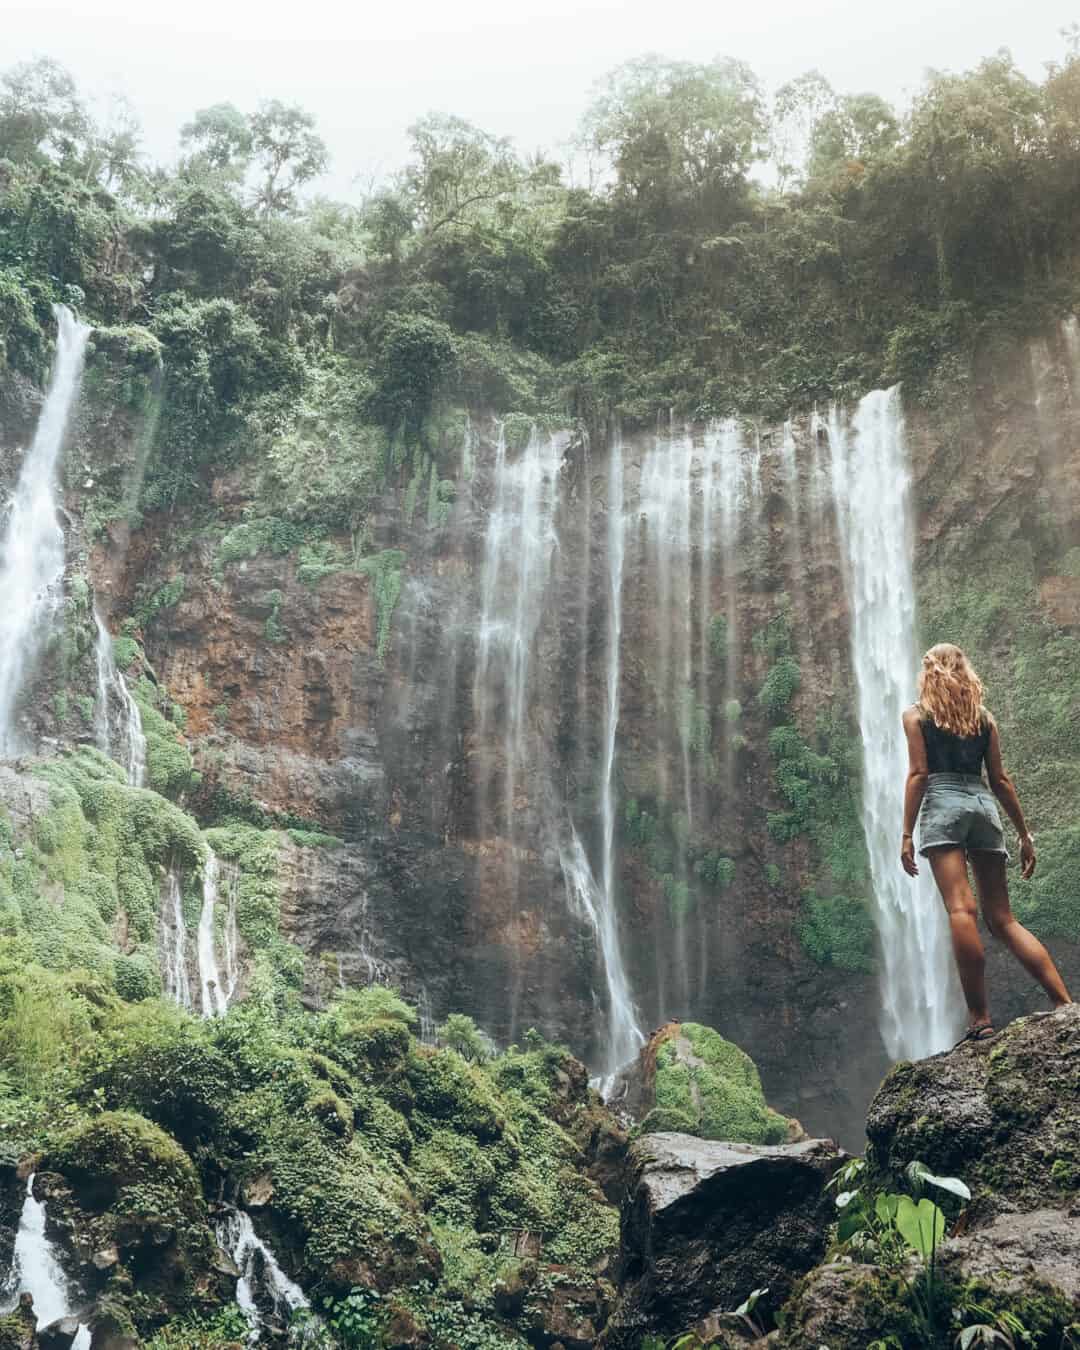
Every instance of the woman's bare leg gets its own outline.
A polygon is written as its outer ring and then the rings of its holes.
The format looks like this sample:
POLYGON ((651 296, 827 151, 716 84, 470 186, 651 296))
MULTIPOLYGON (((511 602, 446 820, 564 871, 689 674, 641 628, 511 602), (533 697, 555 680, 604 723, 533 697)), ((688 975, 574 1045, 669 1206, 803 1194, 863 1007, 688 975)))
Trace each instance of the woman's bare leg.
POLYGON ((990 932, 1000 940, 1042 986, 1056 1008, 1072 1002, 1057 969, 1043 943, 1015 919, 1011 911, 1004 856, 986 851, 973 851, 970 855, 982 912, 990 932))
POLYGON ((973 1027, 990 1024, 985 982, 985 953, 978 930, 976 902, 969 883, 964 851, 960 847, 933 849, 926 856, 948 913, 953 950, 969 1015, 969 1024, 973 1027))

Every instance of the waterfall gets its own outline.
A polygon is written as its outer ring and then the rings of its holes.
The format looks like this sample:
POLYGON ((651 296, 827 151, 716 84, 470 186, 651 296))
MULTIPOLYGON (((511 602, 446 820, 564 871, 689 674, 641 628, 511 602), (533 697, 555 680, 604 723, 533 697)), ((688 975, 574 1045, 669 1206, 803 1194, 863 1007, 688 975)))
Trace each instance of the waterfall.
POLYGON ((572 831, 570 856, 563 858, 563 873, 568 893, 593 926, 599 942, 607 987, 607 1074, 629 1062, 645 1042, 634 1009, 618 936, 618 876, 616 864, 616 748, 618 733, 618 687, 620 683, 622 643, 622 576, 626 555, 626 524, 622 502, 622 440, 615 436, 607 460, 607 663, 605 683, 606 705, 603 727, 603 775, 601 781, 601 813, 603 821, 603 887, 597 887, 576 830, 572 831))
POLYGON ((430 997, 426 986, 421 984, 417 1000, 417 1011, 419 1022, 421 1044, 428 1046, 435 1046, 438 1040, 436 1023, 433 1015, 430 997))
POLYGON ((175 870, 170 870, 166 880, 166 895, 162 918, 162 949, 164 972, 164 985, 166 997, 189 1011, 192 1007, 192 996, 187 967, 187 929, 183 911, 182 891, 179 878, 175 870))
POLYGON ((553 436, 541 437, 534 427, 525 450, 515 462, 508 457, 504 431, 500 426, 496 451, 495 498, 485 537, 479 645, 474 699, 481 735, 485 736, 501 721, 503 745, 502 800, 506 837, 513 838, 519 773, 525 769, 529 679, 535 639, 542 616, 557 541, 555 521, 562 456, 562 443, 553 436))
POLYGON ((129 784, 138 787, 144 786, 146 766, 146 740, 143 730, 140 710, 115 662, 111 635, 95 607, 97 684, 94 725, 96 742, 104 754, 114 755, 113 720, 110 715, 110 700, 113 696, 121 709, 120 742, 124 752, 124 764, 129 784))
POLYGON ((1061 326, 1067 354, 1069 361, 1069 377, 1074 399, 1080 399, 1080 321, 1074 313, 1064 319, 1061 326))
POLYGON ((882 959, 882 1036, 891 1057, 921 1058, 944 1049, 954 1039, 959 1019, 947 921, 925 862, 918 879, 907 878, 899 864, 899 850, 907 756, 901 716, 912 700, 917 666, 908 470, 899 386, 865 396, 857 407, 850 432, 840 411, 834 408, 829 420, 832 480, 851 614, 851 637, 863 758, 863 816, 882 959))
POLYGON ((245 1211, 230 1209, 216 1224, 218 1243, 230 1256, 240 1273, 235 1300, 250 1324, 248 1345, 257 1346, 262 1343, 264 1309, 268 1309, 275 1320, 286 1328, 295 1311, 308 1309, 310 1304, 303 1292, 281 1269, 273 1253, 255 1232, 249 1215, 245 1211))
POLYGON ((56 473, 68 421, 77 396, 90 327, 79 322, 67 307, 57 305, 58 339, 50 384, 30 449, 24 458, 15 491, 9 504, 0 555, 0 691, 0 755, 10 756, 19 752, 19 738, 16 731, 16 704, 26 679, 47 643, 61 604, 65 555, 63 531, 58 520, 56 473))
POLYGON ((230 865, 224 868, 211 848, 205 863, 203 881, 203 900, 197 931, 196 949, 200 988, 200 1008, 204 1018, 225 1014, 235 994, 239 981, 238 935, 236 909, 237 905, 238 877, 236 869, 230 865), (227 903, 221 941, 224 975, 218 963, 217 920, 218 904, 223 894, 227 903))
POLYGON ((616 915, 602 887, 596 882, 577 831, 571 827, 569 847, 560 848, 560 859, 568 901, 572 909, 592 927, 599 945, 607 988, 608 1018, 607 1056, 602 1077, 605 1085, 611 1082, 616 1070, 631 1061, 646 1039, 638 1024, 620 951, 616 915))
MULTIPOLYGON (((38 1331, 72 1314, 72 1297, 68 1281, 57 1259, 55 1251, 46 1234, 46 1209, 44 1203, 34 1199, 33 1188, 35 1178, 32 1174, 27 1183, 26 1196, 15 1241, 13 1270, 6 1284, 5 1292, 15 1298, 9 1302, 9 1311, 18 1306, 19 1296, 25 1292, 31 1293, 38 1331)), ((89 1350, 91 1342, 90 1330, 81 1324, 72 1345, 72 1350, 89 1350)))

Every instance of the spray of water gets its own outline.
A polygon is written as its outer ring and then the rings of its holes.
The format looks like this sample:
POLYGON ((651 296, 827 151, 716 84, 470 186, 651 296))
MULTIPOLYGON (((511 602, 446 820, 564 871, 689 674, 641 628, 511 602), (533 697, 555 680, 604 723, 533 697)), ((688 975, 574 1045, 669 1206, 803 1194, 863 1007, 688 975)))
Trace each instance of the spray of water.
POLYGON ((851 639, 863 757, 863 821, 869 857, 882 963, 882 1036, 892 1057, 917 1058, 936 1053, 952 1043, 961 1019, 945 915, 926 868, 917 881, 907 877, 899 866, 899 841, 907 760, 901 719, 904 708, 912 701, 917 667, 908 472, 899 388, 868 394, 859 404, 850 428, 841 410, 834 408, 829 419, 832 482, 851 610, 851 639))
POLYGON ((264 1312, 268 1311, 279 1325, 287 1326, 294 1313, 309 1308, 310 1304, 303 1292, 282 1270, 273 1253, 256 1233, 248 1214, 241 1210, 229 1210, 217 1223, 217 1236, 220 1246, 227 1251, 240 1272, 236 1295, 237 1304, 249 1323, 248 1345, 257 1346, 263 1344, 264 1312))
POLYGON ((57 305, 58 340, 50 384, 31 447, 25 456, 15 491, 8 507, 0 553, 0 735, 0 756, 16 755, 22 748, 16 725, 17 699, 55 628, 61 606, 64 565, 64 535, 58 519, 56 475, 67 426, 78 392, 90 327, 79 322, 67 307, 57 305))
POLYGON ((192 1009, 192 997, 187 965, 187 929, 183 911, 183 905, 180 881, 176 872, 171 869, 166 878, 165 901, 162 914, 162 957, 164 984, 166 996, 181 1007, 188 1010, 192 1009))
POLYGON ((96 744, 104 753, 118 758, 117 751, 121 751, 129 784, 138 787, 144 786, 146 770, 146 740, 143 730, 140 710, 115 662, 111 635, 95 608, 94 616, 97 634, 96 648, 97 692, 94 723, 96 744), (119 716, 114 718, 111 709, 112 702, 118 706, 119 716))
MULTIPOLYGON (((8 1311, 18 1306, 19 1297, 25 1292, 31 1295, 38 1330, 72 1314, 72 1291, 52 1245, 46 1235, 46 1209, 44 1203, 35 1199, 33 1189, 35 1177, 31 1175, 28 1181, 15 1244, 13 1269, 4 1287, 8 1311)), ((72 1345, 72 1350, 89 1350, 91 1339, 89 1329, 81 1324, 72 1345)))

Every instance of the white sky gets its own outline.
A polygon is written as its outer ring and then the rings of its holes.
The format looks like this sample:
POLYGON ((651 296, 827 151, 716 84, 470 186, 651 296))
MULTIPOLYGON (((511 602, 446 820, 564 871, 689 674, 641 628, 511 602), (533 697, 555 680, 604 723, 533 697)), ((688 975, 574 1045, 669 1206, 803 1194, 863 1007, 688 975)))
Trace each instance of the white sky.
POLYGON ((87 96, 118 90, 129 97, 143 120, 147 148, 155 159, 173 160, 179 127, 198 107, 229 100, 246 111, 266 96, 298 102, 312 111, 331 150, 334 171, 321 188, 334 195, 354 196, 353 178, 387 174, 403 161, 407 125, 428 110, 452 111, 495 133, 511 136, 523 152, 542 148, 556 157, 575 128, 594 82, 623 60, 652 51, 675 59, 706 60, 719 53, 745 59, 769 88, 817 66, 842 93, 870 90, 904 103, 930 66, 961 71, 1006 45, 1028 75, 1039 78, 1045 61, 1064 54, 1058 30, 1080 17, 1080 0, 858 0, 622 0, 344 0, 259 0, 101 0, 0 1, 0 66, 38 55, 52 55, 72 71, 87 96))

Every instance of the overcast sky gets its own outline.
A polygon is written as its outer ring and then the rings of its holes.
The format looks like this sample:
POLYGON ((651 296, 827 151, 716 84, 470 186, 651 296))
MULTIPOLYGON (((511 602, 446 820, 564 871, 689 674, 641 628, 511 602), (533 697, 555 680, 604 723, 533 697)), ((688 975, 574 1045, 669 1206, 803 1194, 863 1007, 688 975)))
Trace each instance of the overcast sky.
POLYGON ((1080 16, 1080 0, 901 0, 548 0, 344 0, 293 0, 288 6, 273 0, 85 0, 0 1, 3 65, 38 55, 52 55, 70 69, 88 95, 119 90, 131 99, 143 119, 147 148, 156 159, 173 160, 179 127, 196 108, 227 100, 246 110, 267 96, 299 102, 314 112, 333 156, 333 173, 323 187, 334 195, 355 196, 354 177, 382 176, 402 162, 408 123, 431 109, 457 113, 493 132, 512 136, 522 151, 542 149, 555 156, 571 136, 596 79, 629 57, 653 51, 672 58, 704 60, 721 53, 746 60, 769 88, 815 66, 842 92, 876 91, 896 102, 906 102, 928 67, 962 70, 1006 45, 1026 72, 1038 79, 1045 61, 1063 55, 1059 30, 1080 16))

